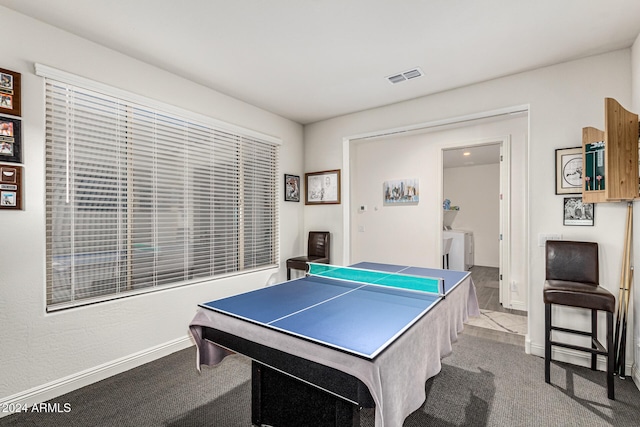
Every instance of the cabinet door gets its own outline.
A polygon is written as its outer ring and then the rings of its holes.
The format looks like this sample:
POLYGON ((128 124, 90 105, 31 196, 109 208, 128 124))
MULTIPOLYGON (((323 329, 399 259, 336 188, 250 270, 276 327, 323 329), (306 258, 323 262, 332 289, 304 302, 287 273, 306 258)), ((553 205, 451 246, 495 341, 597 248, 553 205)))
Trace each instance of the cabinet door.
POLYGON ((465 261, 465 265, 467 270, 474 265, 474 242, 473 233, 466 233, 465 236, 465 255, 466 260, 465 261))
POLYGON ((449 269, 459 271, 465 271, 465 240, 464 233, 460 232, 452 231, 443 231, 443 238, 451 238, 453 239, 451 247, 449 254, 449 269))
POLYGON ((625 110, 618 102, 611 98, 605 98, 605 131, 590 127, 583 128, 583 177, 582 194, 584 203, 618 202, 638 198, 638 158, 638 115, 625 110))

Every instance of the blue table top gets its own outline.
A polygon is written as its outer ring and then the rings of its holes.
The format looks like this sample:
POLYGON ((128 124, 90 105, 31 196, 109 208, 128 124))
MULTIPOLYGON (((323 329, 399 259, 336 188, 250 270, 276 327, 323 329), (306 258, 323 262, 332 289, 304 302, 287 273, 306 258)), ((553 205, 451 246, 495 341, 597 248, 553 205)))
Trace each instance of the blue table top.
MULTIPOLYGON (((370 359, 375 357, 442 299, 440 295, 396 288, 378 286, 314 276, 308 276, 226 298, 204 303, 201 307, 232 316, 370 359)), ((374 263, 359 263, 351 267, 419 276, 444 278, 445 293, 449 292, 470 274, 465 272, 374 263)))

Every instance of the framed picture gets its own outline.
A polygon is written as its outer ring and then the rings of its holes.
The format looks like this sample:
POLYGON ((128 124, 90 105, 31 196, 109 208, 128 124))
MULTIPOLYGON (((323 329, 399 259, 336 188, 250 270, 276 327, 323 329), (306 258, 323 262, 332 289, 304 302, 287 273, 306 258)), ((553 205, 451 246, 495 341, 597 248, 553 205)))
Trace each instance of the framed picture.
POLYGON ((17 119, 0 116, 0 162, 9 162, 20 163, 22 162, 21 153, 21 121, 17 119))
POLYGON ((583 162, 581 147, 558 149, 555 151, 556 155, 556 189, 555 194, 577 194, 582 192, 583 162))
POLYGON ((284 174, 285 188, 285 201, 289 201, 298 202, 300 201, 300 177, 295 175, 284 174))
POLYGON ((592 203, 583 203, 582 197, 564 197, 563 214, 563 225, 568 226, 594 226, 594 217, 595 205, 592 203))
POLYGON ((309 173, 305 174, 306 197, 305 204, 341 204, 341 193, 340 170, 330 170, 319 172, 309 173))
POLYGON ((17 116, 21 116, 21 93, 20 89, 21 85, 21 74, 8 70, 0 68, 0 113, 17 116))
POLYGON ((402 179, 400 180, 385 181, 383 184, 383 200, 385 205, 402 204, 417 204, 419 201, 419 179, 402 179))
POLYGON ((22 210, 22 206, 23 202, 22 197, 22 166, 18 166, 0 165, 0 210, 6 210, 10 209, 17 210, 22 210))

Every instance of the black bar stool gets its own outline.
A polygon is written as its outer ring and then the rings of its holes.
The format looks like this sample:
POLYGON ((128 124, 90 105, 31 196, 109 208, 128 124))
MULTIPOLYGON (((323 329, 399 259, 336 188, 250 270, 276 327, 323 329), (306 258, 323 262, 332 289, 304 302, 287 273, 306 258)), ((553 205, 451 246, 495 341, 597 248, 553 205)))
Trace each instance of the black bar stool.
POLYGON ((597 355, 604 355, 607 360, 607 380, 608 398, 614 400, 614 365, 615 361, 613 339, 613 314, 615 310, 615 297, 608 291, 599 285, 598 247, 597 243, 550 240, 546 242, 546 278, 543 294, 545 306, 545 382, 550 384, 550 366, 552 345, 591 353, 591 369, 596 370, 597 355), (583 308, 591 310, 591 331, 587 332, 578 330, 558 327, 552 325, 551 310, 553 304, 583 308), (592 347, 586 347, 564 343, 552 340, 551 331, 553 330, 591 337, 592 347), (607 329, 606 340, 606 349, 597 339, 597 317, 598 311, 606 312, 607 329))

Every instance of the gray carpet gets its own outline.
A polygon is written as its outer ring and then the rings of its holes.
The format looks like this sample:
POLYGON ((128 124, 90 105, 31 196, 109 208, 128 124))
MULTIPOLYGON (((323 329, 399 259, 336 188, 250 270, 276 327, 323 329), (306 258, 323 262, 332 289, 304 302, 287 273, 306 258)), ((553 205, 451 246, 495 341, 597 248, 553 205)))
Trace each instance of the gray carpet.
MULTIPOLYGON (((422 408, 410 415, 405 422, 406 427, 429 426, 640 426, 640 393, 630 378, 623 380, 616 378, 616 402, 606 399, 605 373, 555 362, 552 366, 552 385, 544 384, 544 359, 524 354, 523 347, 462 334, 451 355, 444 359, 442 372, 426 383, 427 398, 422 408)), ((0 426, 212 426, 219 427, 250 426, 250 362, 241 356, 228 357, 218 368, 205 368, 199 375, 194 366, 195 350, 191 348, 54 399, 53 403, 70 404, 71 413, 23 413, 0 418, 0 426)), ((364 409, 360 426, 373 426, 373 412, 364 409)))

